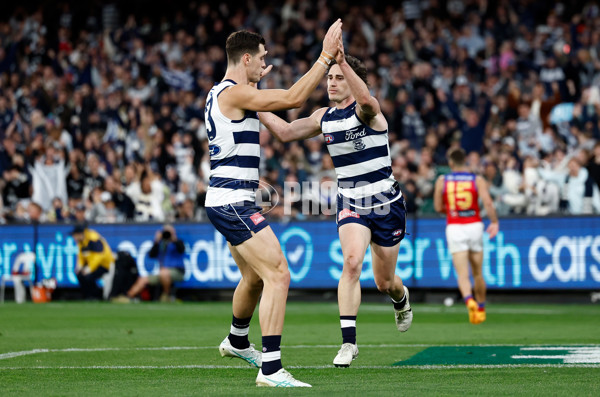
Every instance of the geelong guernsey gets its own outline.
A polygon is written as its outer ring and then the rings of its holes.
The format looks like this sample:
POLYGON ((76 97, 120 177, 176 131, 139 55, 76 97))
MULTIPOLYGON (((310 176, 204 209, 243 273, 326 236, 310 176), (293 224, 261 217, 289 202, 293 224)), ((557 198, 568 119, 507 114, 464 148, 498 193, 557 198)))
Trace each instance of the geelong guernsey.
POLYGON ((369 208, 397 200, 401 197, 401 193, 392 174, 391 162, 387 130, 377 131, 372 129, 360 120, 356 113, 356 101, 345 109, 329 108, 324 115, 321 121, 321 128, 327 148, 334 164, 338 182, 338 192, 354 206, 360 208, 369 208))
POLYGON ((247 111, 243 119, 239 120, 232 120, 224 116, 220 110, 217 97, 227 88, 237 83, 231 80, 224 80, 213 87, 207 97, 205 111, 205 122, 209 143, 210 164, 211 168, 209 185, 206 197, 206 207, 212 207, 248 201, 255 202, 255 196, 259 181, 260 143, 259 145, 259 120, 256 112, 247 111))

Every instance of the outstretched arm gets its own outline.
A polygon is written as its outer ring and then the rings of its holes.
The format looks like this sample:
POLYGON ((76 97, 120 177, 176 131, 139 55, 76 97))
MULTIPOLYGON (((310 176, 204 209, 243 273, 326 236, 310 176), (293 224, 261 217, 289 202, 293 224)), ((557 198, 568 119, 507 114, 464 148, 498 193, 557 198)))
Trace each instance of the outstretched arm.
POLYGON ((452 116, 458 124, 461 129, 464 124, 464 120, 463 120, 457 105, 454 101, 452 92, 446 93, 441 88, 437 90, 437 97, 442 105, 446 105, 452 116))
POLYGON ((265 125, 276 138, 283 142, 287 142, 315 137, 321 133, 320 121, 322 118, 327 108, 321 108, 313 113, 310 117, 302 118, 289 123, 272 113, 268 112, 260 112, 258 113, 260 121, 265 125))
POLYGON ((340 36, 338 43, 336 61, 341 70, 353 96, 357 103, 357 114, 363 119, 370 119, 381 113, 379 102, 371 95, 367 85, 354 71, 350 65, 346 61, 342 38, 340 36))
POLYGON ((476 184, 478 191, 480 197, 482 198, 483 204, 489 217, 491 222, 486 231, 487 231, 490 236, 490 239, 496 236, 499 230, 499 226, 498 219, 493 202, 488 190, 487 183, 481 176, 476 176, 476 184))
POLYGON ((242 84, 235 85, 229 89, 230 93, 226 98, 227 103, 226 106, 254 111, 277 111, 300 107, 305 102, 321 81, 325 72, 329 69, 329 65, 337 53, 337 43, 342 34, 341 26, 343 22, 339 19, 331 25, 323 41, 323 50, 318 60, 306 74, 291 87, 287 90, 281 89, 271 89, 259 90, 250 85, 242 84))

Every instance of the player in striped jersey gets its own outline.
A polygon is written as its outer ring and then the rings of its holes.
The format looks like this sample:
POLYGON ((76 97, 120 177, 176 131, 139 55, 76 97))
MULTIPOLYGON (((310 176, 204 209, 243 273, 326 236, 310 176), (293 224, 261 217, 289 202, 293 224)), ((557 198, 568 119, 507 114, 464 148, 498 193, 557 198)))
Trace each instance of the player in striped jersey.
POLYGON ((218 347, 222 356, 241 358, 260 369, 256 381, 257 386, 291 387, 311 387, 306 383, 300 382, 282 367, 280 345, 290 278, 287 262, 276 237, 254 200, 259 178, 258 171, 260 156, 258 111, 275 111, 299 107, 318 85, 337 52, 337 43, 341 35, 341 20, 338 19, 329 29, 323 40, 323 50, 318 60, 308 72, 288 90, 259 90, 254 86, 272 68, 265 65, 265 40, 258 34, 246 31, 235 32, 228 37, 226 45, 228 64, 224 79, 213 87, 207 96, 205 114, 211 164, 210 181, 206 199, 207 214, 211 222, 227 239, 230 251, 242 275, 233 297, 233 319, 229 334, 218 347), (249 324, 260 296, 259 318, 262 334, 262 354, 251 346, 248 339, 249 324))
POLYGON ((337 225, 344 259, 343 269, 338 288, 338 300, 343 344, 333 362, 338 367, 348 367, 358 355, 356 340, 356 319, 361 300, 360 275, 367 248, 371 246, 373 272, 377 288, 391 297, 394 307, 396 324, 399 331, 404 332, 411 326, 413 314, 410 307, 408 290, 395 272, 400 242, 405 237, 406 215, 404 200, 398 185, 392 175, 388 138, 388 125, 377 100, 370 95, 366 80, 367 70, 358 59, 344 54, 343 44, 340 38, 336 60, 329 70, 327 80, 329 99, 335 103, 335 107, 318 109, 309 117, 288 123, 271 113, 259 113, 260 119, 275 136, 284 142, 314 137, 322 133, 334 165, 338 181, 337 225))
POLYGON ((469 172, 465 165, 466 157, 465 151, 461 148, 451 149, 447 156, 452 172, 446 175, 441 175, 436 182, 434 193, 434 204, 436 211, 447 214, 446 236, 449 250, 452 255, 453 264, 456 271, 459 289, 468 309, 470 323, 479 324, 486 320, 485 306, 486 292, 486 285, 482 273, 483 251, 483 225, 479 212, 478 198, 481 198, 491 222, 486 231, 492 239, 498 232, 499 228, 498 220, 492 200, 487 187, 487 183, 482 177, 469 172), (469 273, 469 263, 472 271, 474 283, 474 298, 469 273))

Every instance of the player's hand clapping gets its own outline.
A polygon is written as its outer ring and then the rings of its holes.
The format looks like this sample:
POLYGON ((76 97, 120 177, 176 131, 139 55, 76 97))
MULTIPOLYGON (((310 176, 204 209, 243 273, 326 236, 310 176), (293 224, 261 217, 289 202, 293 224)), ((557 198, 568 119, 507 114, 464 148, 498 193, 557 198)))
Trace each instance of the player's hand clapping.
POLYGON ((335 58, 338 65, 342 65, 345 61, 345 54, 343 42, 343 38, 340 36, 338 40, 337 51, 335 58))
POLYGON ((323 43, 323 50, 321 55, 328 64, 334 59, 337 54, 338 48, 338 43, 342 36, 342 24, 341 19, 338 18, 330 27, 327 32, 324 38, 323 43))

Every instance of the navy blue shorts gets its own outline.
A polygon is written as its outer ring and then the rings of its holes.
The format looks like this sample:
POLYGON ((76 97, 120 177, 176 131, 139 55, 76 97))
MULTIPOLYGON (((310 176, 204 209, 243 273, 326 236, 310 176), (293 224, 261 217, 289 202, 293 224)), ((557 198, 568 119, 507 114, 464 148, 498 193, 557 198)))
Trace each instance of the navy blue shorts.
POLYGON ((340 226, 349 223, 358 223, 365 226, 371 230, 371 241, 381 246, 388 247, 394 246, 400 242, 404 237, 406 232, 406 209, 405 202, 403 197, 391 203, 382 205, 374 208, 362 209, 355 207, 338 195, 337 206, 337 222, 338 232, 340 226))
POLYGON ((215 227, 226 239, 233 246, 239 245, 252 237, 253 233, 257 233, 261 230, 269 225, 267 221, 261 212, 261 207, 257 206, 253 203, 249 203, 246 205, 240 205, 228 204, 223 206, 213 207, 206 207, 208 218, 215 227))

